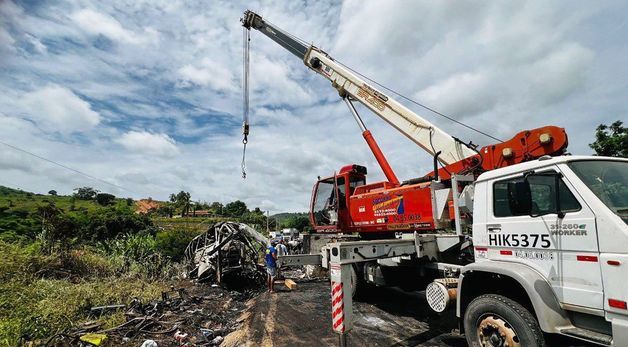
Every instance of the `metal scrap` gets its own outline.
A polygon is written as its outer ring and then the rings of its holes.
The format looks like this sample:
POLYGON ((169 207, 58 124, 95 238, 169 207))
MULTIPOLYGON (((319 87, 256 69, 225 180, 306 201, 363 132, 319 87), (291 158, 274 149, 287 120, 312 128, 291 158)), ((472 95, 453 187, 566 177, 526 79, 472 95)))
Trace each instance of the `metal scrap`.
POLYGON ((184 262, 188 267, 188 274, 189 278, 195 278, 223 283, 226 276, 234 275, 238 278, 256 282, 263 281, 263 269, 258 263, 262 256, 267 243, 266 237, 244 223, 221 222, 213 225, 204 233, 194 238, 187 247, 184 254, 184 262))
POLYGON ((143 302, 137 299, 132 299, 124 312, 125 321, 121 324, 103 330, 103 322, 86 322, 51 336, 46 343, 47 346, 74 346, 87 339, 104 336, 112 343, 108 345, 119 345, 121 341, 133 341, 133 343, 144 341, 148 338, 164 346, 169 346, 178 339, 177 346, 183 343, 182 338, 190 346, 211 346, 220 344, 223 336, 237 329, 239 312, 244 309, 246 301, 255 295, 254 291, 237 292, 218 287, 214 288, 202 285, 185 288, 173 288, 169 291, 162 293, 161 299, 147 302, 143 302))

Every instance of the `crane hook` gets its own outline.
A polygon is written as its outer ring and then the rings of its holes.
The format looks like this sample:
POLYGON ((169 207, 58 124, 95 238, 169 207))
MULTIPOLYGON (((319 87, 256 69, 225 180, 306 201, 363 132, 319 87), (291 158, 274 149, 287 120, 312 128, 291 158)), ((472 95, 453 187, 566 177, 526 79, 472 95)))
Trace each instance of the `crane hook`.
POLYGON ((242 163, 241 161, 242 178, 246 180, 246 165, 245 161, 246 157, 246 146, 248 142, 249 128, 249 75, 250 71, 249 66, 250 37, 250 30, 243 26, 243 98, 243 141, 242 139, 243 146, 242 163))

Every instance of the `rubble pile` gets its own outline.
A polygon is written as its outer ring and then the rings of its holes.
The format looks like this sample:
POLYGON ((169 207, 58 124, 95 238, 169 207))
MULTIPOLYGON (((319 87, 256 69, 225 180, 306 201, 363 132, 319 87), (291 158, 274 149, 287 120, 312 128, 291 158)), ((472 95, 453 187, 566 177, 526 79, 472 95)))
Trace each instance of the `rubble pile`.
MULTIPOLYGON (((198 285, 185 288, 173 289, 168 292, 163 292, 161 300, 143 303, 134 298, 128 305, 112 305, 104 309, 113 310, 124 310, 125 322, 112 328, 103 329, 103 323, 94 321, 84 323, 72 329, 55 335, 45 344, 52 346, 76 346, 82 343, 86 346, 116 346, 121 345, 140 346, 143 340, 146 346, 213 346, 220 345, 226 335, 239 328, 238 316, 246 307, 245 302, 258 293, 251 290, 242 292, 230 291, 217 286, 198 285)), ((102 306, 91 312, 102 312, 102 306)))
POLYGON ((184 262, 188 267, 188 278, 195 278, 200 280, 223 283, 230 288, 235 289, 257 286, 263 283, 265 277, 263 268, 259 263, 263 256, 267 241, 264 236, 245 224, 230 222, 221 222, 213 225, 204 233, 194 238, 190 243, 185 251, 184 262))

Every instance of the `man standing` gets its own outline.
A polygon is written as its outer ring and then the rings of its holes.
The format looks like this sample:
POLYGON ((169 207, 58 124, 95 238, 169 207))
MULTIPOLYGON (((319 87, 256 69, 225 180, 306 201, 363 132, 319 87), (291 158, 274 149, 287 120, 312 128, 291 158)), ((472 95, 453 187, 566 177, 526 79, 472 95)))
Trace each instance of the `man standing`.
MULTIPOLYGON (((288 255, 288 250, 285 244, 284 245, 284 240, 282 237, 276 247, 278 256, 284 256, 288 255)), ((279 279, 283 279, 282 271, 280 267, 277 267, 277 278, 279 279)))
POLYGON ((276 263, 277 255, 277 251, 275 247, 276 241, 273 240, 267 248, 265 258, 267 275, 268 281, 267 281, 270 293, 274 293, 274 281, 277 274, 277 267, 276 263))
POLYGON ((284 256, 288 255, 288 250, 286 246, 283 238, 282 238, 277 246, 278 254, 280 256, 284 256))

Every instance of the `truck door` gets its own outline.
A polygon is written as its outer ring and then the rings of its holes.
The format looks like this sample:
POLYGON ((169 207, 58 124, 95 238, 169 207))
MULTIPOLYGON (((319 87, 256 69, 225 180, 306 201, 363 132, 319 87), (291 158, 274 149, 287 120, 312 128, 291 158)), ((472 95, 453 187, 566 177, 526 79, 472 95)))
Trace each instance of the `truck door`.
POLYGON ((598 241, 600 249, 600 260, 605 296, 605 308, 607 312, 607 318, 614 320, 613 314, 627 315, 628 311, 627 303, 628 299, 628 286, 625 281, 628 277, 628 251, 626 246, 628 242, 628 160, 617 159, 611 160, 597 160, 588 160, 572 161, 567 164, 573 175, 566 169, 565 174, 575 185, 596 213, 596 223, 598 227, 598 241))
POLYGON ((314 187, 311 205, 310 218, 313 225, 314 229, 320 232, 335 232, 338 228, 338 194, 336 182, 334 177, 319 180, 314 187))
POLYGON ((493 195, 486 226, 488 246, 487 258, 523 263, 535 269, 545 276, 552 287, 558 299, 567 306, 603 309, 603 294, 595 218, 594 214, 571 184, 563 178, 557 167, 524 176, 520 174, 506 179, 494 181, 489 193, 493 195))

